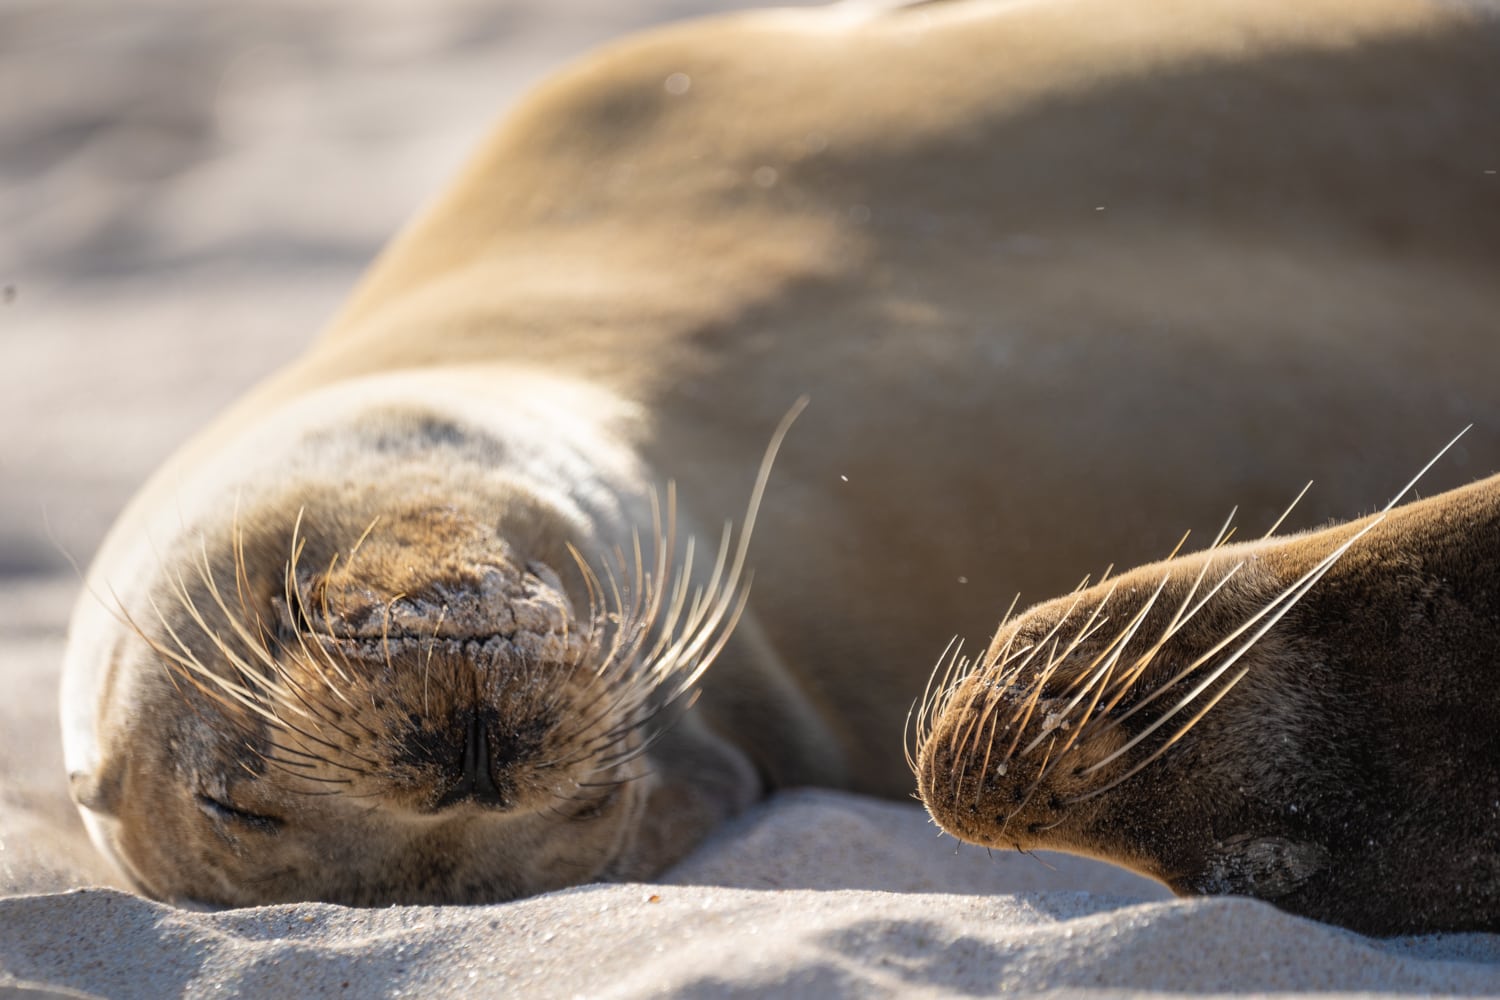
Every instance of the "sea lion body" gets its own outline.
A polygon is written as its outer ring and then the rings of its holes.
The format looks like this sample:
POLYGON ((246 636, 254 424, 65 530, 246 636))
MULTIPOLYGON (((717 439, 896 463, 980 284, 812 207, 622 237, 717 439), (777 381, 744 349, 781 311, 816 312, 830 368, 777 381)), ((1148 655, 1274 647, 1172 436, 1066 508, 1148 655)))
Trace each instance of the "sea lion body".
POLYGON ((1224 547, 1132 570, 1118 579, 1036 606, 1000 631, 985 662, 947 694, 921 750, 920 783, 924 801, 940 824, 959 837, 993 846, 1070 850, 1126 865, 1188 894, 1235 894, 1262 897, 1291 912, 1380 935, 1500 929, 1500 697, 1495 689, 1500 653, 1500 476, 1390 511, 1314 532, 1224 547))
MULTIPOLYGON (((603 50, 550 80, 509 115, 457 182, 388 249, 329 329, 302 357, 232 407, 158 472, 121 517, 90 573, 69 643, 62 708, 69 769, 96 838, 147 892, 231 903, 308 897, 354 900, 499 898, 597 877, 648 875, 768 788, 802 782, 904 797, 903 720, 933 656, 952 635, 992 629, 995 607, 1017 593, 1052 594, 1110 558, 1139 561, 1163 552, 1183 525, 1204 524, 1234 503, 1267 518, 1308 477, 1331 484, 1304 510, 1327 517, 1376 497, 1458 425, 1478 425, 1448 482, 1499 466, 1495 19, 1466 7, 1409 2, 926 4, 757 13, 668 28, 603 50), (651 565, 650 491, 676 482, 678 559, 688 535, 700 539, 696 581, 725 519, 741 517, 771 430, 804 394, 813 402, 784 442, 768 486, 750 555, 755 589, 698 699, 661 742, 647 746, 647 721, 615 719, 645 758, 607 761, 586 737, 507 811, 475 774, 479 737, 447 735, 453 762, 388 802, 379 786, 347 799, 277 786, 279 774, 331 793, 403 754, 399 718, 375 710, 383 750, 323 746, 316 731, 270 740, 267 720, 220 725, 223 699, 279 704, 284 723, 331 698, 342 657, 378 666, 376 621, 404 613, 397 646, 419 651, 421 632, 461 642, 493 639, 502 630, 461 594, 539 594, 538 646, 578 668, 570 644, 588 629, 587 575, 569 553, 629 575, 636 535, 651 565), (557 822, 549 797, 612 781, 626 788, 589 824, 557 822), (390 568, 427 565, 439 539, 466 539, 452 587, 390 568), (197 662, 251 687, 183 694, 182 671, 197 662), (329 583, 358 550, 386 555, 349 585, 329 583), (228 609, 202 624, 184 606, 217 604, 203 576, 219 581, 228 609), (462 818, 448 822, 439 785, 470 790, 462 818), (255 830, 224 829, 262 809, 285 822, 255 830)), ((485 660, 484 677, 532 676, 515 661, 485 660)), ((450 723, 485 736, 492 757, 506 749, 487 723, 450 723)), ((401 677, 427 676, 413 651, 401 677)))

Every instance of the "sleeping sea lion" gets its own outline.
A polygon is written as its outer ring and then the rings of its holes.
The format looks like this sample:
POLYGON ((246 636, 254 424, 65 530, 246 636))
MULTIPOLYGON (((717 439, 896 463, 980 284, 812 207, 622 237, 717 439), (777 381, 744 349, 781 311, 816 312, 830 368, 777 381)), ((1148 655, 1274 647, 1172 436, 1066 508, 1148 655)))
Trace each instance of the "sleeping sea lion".
POLYGON ((1478 425, 1447 474, 1500 467, 1496 182, 1500 20, 1474 6, 1403 0, 1223 4, 955 1, 749 13, 668 28, 608 46, 544 83, 512 110, 459 178, 386 252, 310 350, 230 408, 162 467, 121 516, 95 560, 71 627, 61 704, 72 788, 95 839, 144 893, 213 904, 498 900, 594 879, 650 876, 770 788, 813 783, 898 798, 910 794, 901 728, 933 654, 952 633, 977 634, 1011 593, 1052 594, 1107 557, 1141 561, 1236 501, 1253 517, 1280 506, 1287 482, 1334 481, 1304 517, 1349 511, 1462 423, 1478 425), (791 406, 811 397, 769 471, 762 457, 791 406))

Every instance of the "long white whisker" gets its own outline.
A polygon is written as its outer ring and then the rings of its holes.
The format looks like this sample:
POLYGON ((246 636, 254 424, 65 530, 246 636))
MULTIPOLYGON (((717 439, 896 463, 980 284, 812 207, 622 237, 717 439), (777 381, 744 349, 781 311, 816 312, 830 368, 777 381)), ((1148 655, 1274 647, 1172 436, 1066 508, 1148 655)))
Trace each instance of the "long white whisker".
POLYGON ((1271 538, 1304 497, 1313 485, 1313 481, 1309 480, 1284 511, 1272 524, 1263 536, 1262 540, 1271 538))
MULTIPOLYGON (((1094 773, 1134 747, 1189 704, 1218 679, 1291 610, 1352 545, 1383 521, 1384 514, 1378 515, 1233 632, 1184 670, 1184 675, 1215 656, 1248 630, 1260 624, 1259 628, 1237 649, 1175 705, 1140 733, 1107 757, 1084 770, 1083 775, 1094 773)), ((1142 707, 1144 702, 1135 706, 1117 721, 1123 721, 1142 707)))
POLYGON ((1428 461, 1416 474, 1386 505, 1380 513, 1387 513, 1397 505, 1416 485, 1425 474, 1473 427, 1472 423, 1463 428, 1428 461))

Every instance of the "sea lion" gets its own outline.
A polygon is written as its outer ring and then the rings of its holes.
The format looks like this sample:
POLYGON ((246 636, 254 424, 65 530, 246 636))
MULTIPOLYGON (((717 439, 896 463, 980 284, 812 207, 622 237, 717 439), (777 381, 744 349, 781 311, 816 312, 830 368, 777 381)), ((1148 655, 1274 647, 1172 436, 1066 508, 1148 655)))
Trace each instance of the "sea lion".
POLYGON ((901 728, 931 656, 951 634, 993 627, 993 607, 1014 592, 1056 593, 1081 566, 1164 551, 1172 533, 1241 501, 1250 516, 1281 505, 1283 485, 1317 474, 1334 483, 1304 516, 1347 510, 1461 423, 1478 425, 1448 474, 1500 466, 1494 330, 1500 233, 1493 224, 1498 21, 1470 7, 1408 0, 1132 4, 1071 0, 1021 4, 957 1, 752 13, 668 28, 607 47, 546 82, 513 109, 454 185, 390 247, 310 351, 233 406, 169 461, 125 510, 97 557, 71 627, 61 704, 73 789, 95 838, 142 890, 163 898, 226 904, 313 898, 357 902, 502 899, 581 881, 650 875, 769 788, 813 783, 901 798, 911 793, 901 728), (749 550, 736 533, 713 559, 721 524, 745 514, 772 430, 801 395, 812 399, 776 458, 749 550))
POLYGON ((1293 913, 1380 935, 1500 929, 1500 699, 1494 688, 1500 648, 1500 475, 1407 506, 1317 531, 1214 548, 1141 568, 1030 610, 998 630, 986 654, 929 700, 919 725, 917 770, 922 800, 941 827, 965 840, 993 846, 1066 850, 1108 860, 1161 880, 1180 893, 1257 896, 1293 913))

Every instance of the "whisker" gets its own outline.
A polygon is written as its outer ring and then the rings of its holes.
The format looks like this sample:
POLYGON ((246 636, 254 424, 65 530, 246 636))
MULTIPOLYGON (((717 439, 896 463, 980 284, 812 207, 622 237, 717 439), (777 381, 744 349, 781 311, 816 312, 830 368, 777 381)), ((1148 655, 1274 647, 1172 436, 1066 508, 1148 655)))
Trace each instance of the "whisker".
POLYGON ((1302 488, 1283 512, 1272 524, 1263 536, 1262 541, 1271 538, 1304 497, 1313 485, 1313 481, 1309 480, 1302 488))
MULTIPOLYGON (((1094 773, 1134 747, 1189 704, 1220 677, 1291 610, 1349 548, 1382 522, 1385 515, 1379 514, 1270 602, 1182 672, 1181 677, 1215 656, 1246 632, 1266 619, 1249 639, 1169 710, 1124 745, 1102 760, 1085 769, 1084 775, 1094 773)), ((1115 721, 1122 722, 1144 706, 1143 701, 1115 721)))
MULTIPOLYGON (((1020 593, 1016 592, 1010 603, 980 661, 987 665, 998 662, 1003 656, 998 649, 1001 645, 1000 638, 1020 599, 1020 593)), ((1002 645, 1008 649, 1014 639, 1013 632, 1002 645)))
POLYGON ((962 645, 960 638, 954 635, 949 641, 943 652, 935 663, 920 697, 911 703, 903 727, 903 750, 908 769, 915 774, 919 771, 916 760, 917 749, 925 742, 926 731, 924 723, 927 715, 929 700, 932 694, 934 681, 942 670, 944 676, 940 686, 945 685, 962 645), (913 732, 914 716, 916 725, 913 732))

